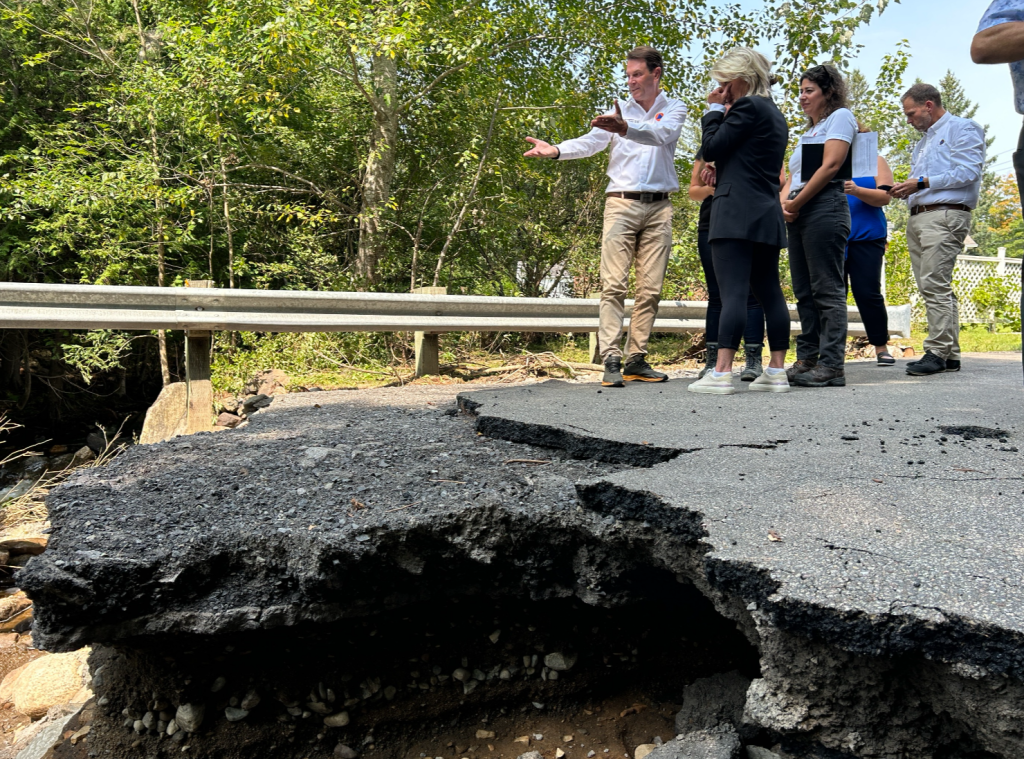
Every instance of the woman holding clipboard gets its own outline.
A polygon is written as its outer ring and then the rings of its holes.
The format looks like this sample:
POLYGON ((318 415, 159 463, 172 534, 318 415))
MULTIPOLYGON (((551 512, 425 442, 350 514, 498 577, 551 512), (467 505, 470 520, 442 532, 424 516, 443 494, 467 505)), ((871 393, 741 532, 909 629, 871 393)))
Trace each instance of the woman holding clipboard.
POLYGON ((809 121, 809 128, 800 141, 790 160, 790 178, 781 192, 783 214, 787 224, 791 276, 801 324, 801 333, 797 338, 797 361, 786 371, 791 384, 807 387, 845 386, 844 368, 847 330, 847 313, 844 260, 851 224, 850 210, 844 193, 844 180, 851 177, 850 150, 859 126, 849 107, 846 83, 831 63, 810 68, 801 77, 799 103, 809 121))

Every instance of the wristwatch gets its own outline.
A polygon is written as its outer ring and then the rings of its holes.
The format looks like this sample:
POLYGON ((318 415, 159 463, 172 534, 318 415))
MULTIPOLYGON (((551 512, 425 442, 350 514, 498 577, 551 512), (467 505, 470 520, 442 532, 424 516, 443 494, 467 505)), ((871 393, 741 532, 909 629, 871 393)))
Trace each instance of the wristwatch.
POLYGON ((920 191, 926 189, 925 181, 923 176, 918 178, 917 187, 918 191, 920 191))

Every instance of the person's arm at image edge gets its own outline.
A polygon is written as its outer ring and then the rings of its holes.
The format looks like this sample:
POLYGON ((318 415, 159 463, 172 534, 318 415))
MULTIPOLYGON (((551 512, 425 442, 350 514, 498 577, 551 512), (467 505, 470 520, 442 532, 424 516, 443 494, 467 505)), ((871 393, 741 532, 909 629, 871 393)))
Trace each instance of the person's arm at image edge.
POLYGON ((974 63, 981 64, 997 64, 1012 63, 1024 59, 1024 22, 1018 21, 998 24, 977 33, 972 40, 971 49, 971 56, 974 63))

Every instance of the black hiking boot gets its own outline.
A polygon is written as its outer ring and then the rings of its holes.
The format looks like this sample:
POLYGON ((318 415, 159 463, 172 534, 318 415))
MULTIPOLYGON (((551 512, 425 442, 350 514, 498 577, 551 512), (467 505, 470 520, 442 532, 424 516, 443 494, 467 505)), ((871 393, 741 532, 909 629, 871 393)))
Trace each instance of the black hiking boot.
POLYGON ((752 345, 744 344, 744 350, 746 366, 740 373, 740 380, 744 382, 752 382, 763 373, 762 356, 763 344, 754 344, 752 345))
POLYGON ((624 383, 622 373, 621 358, 617 356, 609 358, 605 362, 605 370, 602 381, 602 386, 609 387, 624 387, 624 383))
POLYGON ((802 387, 809 387, 846 386, 844 368, 838 368, 818 365, 813 368, 805 372, 798 374, 790 383, 802 387))
POLYGON ((717 362, 718 344, 717 342, 706 343, 706 361, 705 365, 698 374, 698 379, 703 378, 707 372, 714 370, 717 362))
POLYGON ((644 354, 633 354, 629 359, 623 371, 623 377, 626 381, 665 382, 668 378, 666 374, 655 371, 647 362, 644 354))
POLYGON ((817 366, 817 359, 797 359, 786 371, 788 381, 793 384, 796 377, 801 374, 809 371, 817 366))

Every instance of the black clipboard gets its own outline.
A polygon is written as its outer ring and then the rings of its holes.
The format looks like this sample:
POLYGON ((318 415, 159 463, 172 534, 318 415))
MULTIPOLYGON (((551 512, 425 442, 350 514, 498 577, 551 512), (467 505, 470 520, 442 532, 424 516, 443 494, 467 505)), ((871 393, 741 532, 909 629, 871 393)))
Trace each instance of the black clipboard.
MULTIPOLYGON (((804 143, 801 148, 801 179, 806 184, 822 166, 824 154, 824 143, 810 144, 804 143)), ((853 154, 853 146, 851 145, 845 160, 832 180, 853 180, 852 168, 853 154)))

